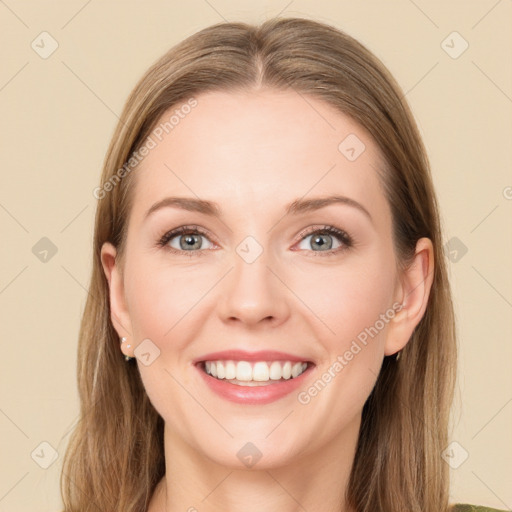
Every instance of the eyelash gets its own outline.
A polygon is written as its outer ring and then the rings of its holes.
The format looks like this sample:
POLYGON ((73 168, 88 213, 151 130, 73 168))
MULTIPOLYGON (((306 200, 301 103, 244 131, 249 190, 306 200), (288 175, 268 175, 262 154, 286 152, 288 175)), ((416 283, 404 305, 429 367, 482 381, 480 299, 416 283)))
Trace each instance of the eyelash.
MULTIPOLYGON (((299 238, 299 242, 309 235, 316 234, 325 234, 332 235, 342 243, 342 247, 325 251, 311 251, 314 256, 327 256, 346 251, 354 245, 353 239, 345 232, 333 226, 326 225, 321 228, 309 228, 300 233, 299 238)), ((209 234, 198 226, 182 226, 164 234, 157 242, 157 247, 164 248, 175 254, 186 255, 190 257, 195 256, 203 256, 208 249, 192 251, 177 250, 167 245, 169 241, 179 235, 192 234, 198 234, 208 238, 209 234)))

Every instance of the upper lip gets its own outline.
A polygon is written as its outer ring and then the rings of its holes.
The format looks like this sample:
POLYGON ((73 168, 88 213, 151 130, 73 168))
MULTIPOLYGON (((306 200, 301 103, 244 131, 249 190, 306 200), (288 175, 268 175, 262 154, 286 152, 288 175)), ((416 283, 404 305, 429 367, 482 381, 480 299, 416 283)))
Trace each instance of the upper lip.
POLYGON ((227 350, 209 353, 195 359, 193 362, 195 364, 206 361, 230 360, 241 361, 271 361, 280 360, 296 362, 313 362, 307 358, 283 352, 271 350, 252 352, 236 349, 230 349, 232 350, 227 350))

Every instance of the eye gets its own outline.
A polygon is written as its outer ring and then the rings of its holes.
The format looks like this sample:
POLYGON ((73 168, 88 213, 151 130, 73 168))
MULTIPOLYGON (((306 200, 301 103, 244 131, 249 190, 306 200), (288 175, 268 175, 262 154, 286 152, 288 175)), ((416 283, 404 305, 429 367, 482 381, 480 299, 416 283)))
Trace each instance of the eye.
POLYGON ((351 247, 353 243, 351 237, 343 231, 333 226, 325 226, 320 229, 317 228, 312 231, 311 229, 300 235, 303 237, 299 245, 300 249, 312 250, 314 252, 318 253, 331 254, 345 250, 351 247))
MULTIPOLYGON (((209 234, 197 226, 182 226, 164 234, 157 243, 158 246, 168 249, 170 252, 182 255, 195 256, 203 255, 206 250, 214 248, 215 244, 209 239, 209 234)), ((324 226, 321 228, 309 228, 300 234, 299 249, 303 249, 311 251, 317 255, 328 255, 346 250, 353 245, 353 240, 347 233, 333 226, 324 226)))
POLYGON ((200 250, 211 249, 214 245, 208 238, 206 233, 196 226, 183 226, 165 233, 158 243, 159 246, 168 248, 171 252, 178 253, 183 253, 185 252, 202 254, 200 250))

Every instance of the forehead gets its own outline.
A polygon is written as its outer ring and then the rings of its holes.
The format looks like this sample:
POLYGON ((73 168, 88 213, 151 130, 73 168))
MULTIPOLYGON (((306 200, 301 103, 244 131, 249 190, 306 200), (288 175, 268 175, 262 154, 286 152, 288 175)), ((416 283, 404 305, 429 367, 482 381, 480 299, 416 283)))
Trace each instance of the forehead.
POLYGON ((192 108, 182 108, 187 102, 173 106, 161 117, 151 135, 154 146, 144 158, 137 170, 132 217, 141 218, 151 205, 167 196, 197 197, 218 202, 225 213, 254 215, 264 211, 280 213, 283 207, 298 198, 336 194, 347 196, 361 203, 377 217, 387 205, 379 184, 377 170, 384 166, 381 154, 368 132, 351 119, 320 99, 288 91, 263 90, 252 92, 209 92, 195 97, 197 104, 192 108))

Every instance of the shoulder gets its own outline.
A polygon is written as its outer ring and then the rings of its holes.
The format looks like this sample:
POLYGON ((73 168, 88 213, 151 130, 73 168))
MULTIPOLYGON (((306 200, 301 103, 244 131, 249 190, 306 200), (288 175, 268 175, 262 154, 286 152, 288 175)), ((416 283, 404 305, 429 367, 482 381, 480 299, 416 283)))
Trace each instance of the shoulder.
POLYGON ((455 504, 451 510, 451 512, 506 512, 505 510, 492 508, 484 506, 480 506, 467 504, 455 504))

